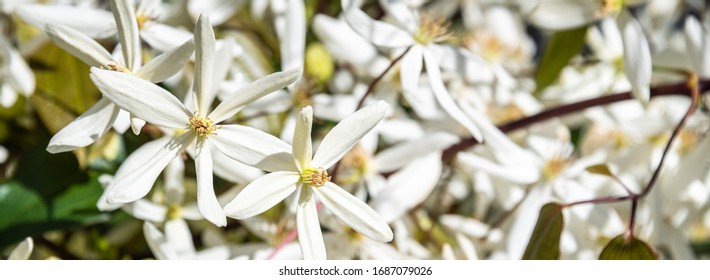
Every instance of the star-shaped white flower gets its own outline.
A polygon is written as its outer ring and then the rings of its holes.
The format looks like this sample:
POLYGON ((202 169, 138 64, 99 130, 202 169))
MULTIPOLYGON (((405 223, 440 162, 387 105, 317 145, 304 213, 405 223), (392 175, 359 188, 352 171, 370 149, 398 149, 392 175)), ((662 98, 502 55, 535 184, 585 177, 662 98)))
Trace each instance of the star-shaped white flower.
POLYGON ((356 231, 371 239, 383 242, 390 242, 394 235, 389 227, 376 212, 363 202, 332 182, 326 170, 332 166, 346 154, 352 147, 384 117, 388 106, 386 102, 380 101, 356 112, 339 123, 325 136, 314 155, 312 151, 311 132, 313 113, 310 106, 303 109, 298 116, 293 139, 293 159, 285 169, 265 175, 249 184, 229 203, 225 206, 225 212, 228 216, 239 219, 249 218, 265 211, 295 192, 300 192, 297 208, 297 229, 302 252, 305 259, 326 259, 326 253, 318 216, 314 194, 328 210, 356 231))
MULTIPOLYGON (((115 58, 97 42, 79 31, 63 25, 47 24, 44 29, 50 39, 63 49, 72 54, 90 66, 121 72, 131 73, 136 76, 151 82, 161 82, 177 73, 187 62, 194 50, 194 42, 190 40, 175 48, 162 54, 141 67, 141 48, 137 23, 132 2, 124 0, 116 0, 110 2, 118 30, 123 60, 119 61, 115 58)), ((120 108, 106 98, 102 98, 84 113, 53 136, 48 145, 47 150, 51 153, 66 152, 90 145, 96 141, 109 130, 112 126, 121 133, 127 129, 127 125, 118 125, 120 108)), ((131 118, 131 126, 137 135, 145 122, 137 118, 131 118)))
POLYGON ((195 163, 198 185, 198 208, 203 216, 217 226, 226 226, 226 218, 215 195, 212 182, 213 164, 210 147, 214 146, 224 155, 249 165, 268 170, 280 169, 283 165, 277 158, 289 155, 289 145, 262 131, 241 125, 220 123, 237 113, 248 104, 265 95, 287 86, 300 77, 302 69, 295 69, 272 74, 242 88, 210 112, 210 106, 214 99, 211 89, 213 65, 215 57, 215 37, 207 16, 203 14, 198 21, 195 32, 196 50, 196 59, 193 95, 195 100, 188 103, 189 107, 194 107, 196 111, 192 112, 173 95, 162 88, 152 83, 128 74, 96 68, 91 68, 91 78, 104 95, 120 107, 156 126, 180 131, 147 161, 114 181, 107 196, 108 203, 128 203, 139 199, 148 193, 156 179, 169 162, 195 143, 195 163))
POLYGON ((355 5, 349 6, 343 1, 345 19, 355 31, 378 47, 387 48, 409 48, 408 52, 403 56, 400 69, 400 73, 403 95, 414 107, 422 97, 417 97, 420 77, 424 68, 429 79, 433 96, 445 112, 464 127, 473 137, 481 141, 483 137, 478 125, 463 112, 458 103, 447 90, 441 75, 440 63, 435 53, 442 48, 437 44, 445 39, 449 34, 447 30, 449 26, 442 20, 437 20, 427 16, 420 16, 409 9, 398 0, 387 5, 389 11, 398 21, 401 26, 394 25, 383 21, 374 20, 355 5))

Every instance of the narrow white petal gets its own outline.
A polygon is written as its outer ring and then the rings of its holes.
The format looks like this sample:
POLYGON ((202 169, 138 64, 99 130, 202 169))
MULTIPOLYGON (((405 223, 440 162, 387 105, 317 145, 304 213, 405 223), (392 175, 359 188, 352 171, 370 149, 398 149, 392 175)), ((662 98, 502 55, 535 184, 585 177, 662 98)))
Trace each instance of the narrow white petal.
POLYGON ((690 63, 693 68, 698 74, 699 76, 704 77, 710 76, 710 62, 707 61, 710 57, 710 34, 705 30, 697 19, 693 16, 688 16, 685 21, 684 28, 685 40, 688 51, 688 55, 690 58, 690 63))
POLYGON ((167 165, 173 159, 183 152, 187 147, 196 137, 195 133, 188 132, 172 139, 148 160, 144 162, 141 166, 124 176, 118 177, 115 180, 109 187, 111 191, 106 198, 109 203, 128 203, 139 199, 143 197, 149 192, 157 178, 167 165))
POLYGON ((128 74, 105 70, 97 68, 92 68, 90 76, 94 83, 104 95, 110 99, 119 106, 134 115, 153 124, 169 128, 186 128, 188 122, 192 115, 180 102, 176 97, 167 91, 152 83, 128 74))
POLYGON ((27 238, 18 244, 9 255, 8 260, 25 260, 29 259, 33 249, 33 240, 31 237, 27 237, 27 238))
POLYGON ((652 70, 652 64, 650 51, 647 39, 639 22, 635 18, 631 17, 624 28, 623 32, 624 46, 624 68, 628 79, 631 84, 634 97, 644 103, 647 103, 650 99, 650 86, 652 70))
POLYGON ((441 153, 431 153, 430 155, 414 160, 399 171, 388 178, 388 184, 377 196, 371 203, 373 209, 380 214, 382 219, 386 222, 392 222, 401 217, 408 211, 425 200, 436 186, 441 175, 441 153))
POLYGON ((144 236, 149 247, 155 258, 159 260, 174 260, 179 259, 177 252, 175 250, 167 240, 163 234, 155 225, 149 222, 144 222, 143 227, 144 236))
POLYGON ((156 57, 151 60, 137 71, 135 73, 136 76, 154 83, 161 82, 171 77, 184 68, 184 67, 194 52, 195 46, 194 40, 190 39, 181 45, 166 52, 156 57))
POLYGON ((225 155, 235 160, 254 167, 271 172, 276 171, 297 171, 291 152, 291 146, 274 136, 254 128, 238 125, 224 125, 212 135, 210 141, 225 155))
POLYGON ((352 64, 358 69, 362 69, 370 66, 379 56, 377 50, 372 44, 361 37, 345 22, 339 19, 333 18, 323 14, 318 14, 314 16, 311 28, 328 50, 331 55, 337 60, 343 60, 352 64))
POLYGON ((283 171, 279 171, 264 175, 249 184, 230 202, 224 208, 225 213, 230 217, 237 219, 246 219, 262 213, 282 201, 296 190, 296 185, 299 180, 299 175, 297 172, 283 171))
POLYGON ((195 259, 196 255, 196 252, 192 238, 192 234, 185 220, 181 219, 173 219, 165 222, 165 237, 168 242, 176 252, 181 259, 195 259))
POLYGON ((24 20, 38 28, 42 28, 46 23, 65 25, 82 33, 92 38, 106 38, 116 33, 116 27, 111 13, 107 11, 97 9, 64 5, 27 4, 19 6, 15 12, 24 20))
POLYGON ((122 48, 122 53, 124 60, 124 65, 132 71, 141 65, 141 48, 137 21, 135 15, 134 9, 132 1, 126 0, 115 0, 110 2, 110 4, 118 30, 119 41, 122 48))
POLYGON ((153 48, 159 51, 166 52, 180 45, 193 37, 193 33, 182 29, 175 28, 175 27, 157 22, 153 22, 141 29, 140 34, 141 38, 149 45, 153 48))
POLYGON ((56 153, 69 151, 90 145, 96 141, 108 131, 112 126, 119 112, 119 107, 115 105, 107 98, 102 98, 88 110, 76 119, 63 128, 51 138, 46 150, 51 153, 56 153))
POLYGON ((331 182, 327 182, 323 187, 312 188, 316 195, 326 208, 354 230, 371 239, 382 242, 390 242, 393 238, 393 233, 389 226, 383 220, 372 208, 337 185, 331 182))
POLYGON ((409 0, 388 0, 380 2, 382 6, 386 13, 396 19, 396 21, 400 27, 412 34, 417 31, 418 27, 418 23, 414 13, 413 14, 412 9, 410 6, 409 0))
POLYGON ((114 130, 120 134, 123 134, 131 125, 131 120, 130 113, 122 109, 119 109, 119 112, 117 117, 112 126, 114 130))
POLYGON ((114 178, 120 178, 140 168, 144 163, 148 161, 172 140, 168 137, 164 137, 145 143, 127 157, 118 169, 113 177, 106 182, 101 184, 107 186, 97 203, 97 208, 102 211, 111 211, 119 208, 123 204, 109 204, 107 200, 107 196, 116 185, 111 183, 116 180, 114 178))
POLYGON ((239 111, 245 106, 254 101, 262 97, 279 89, 283 88, 292 83, 300 77, 302 72, 302 68, 297 68, 271 74, 265 77, 259 79, 233 93, 230 98, 220 103, 215 110, 210 113, 209 116, 216 124, 230 117, 239 111))
POLYGON ((419 78, 420 78, 423 65, 422 51, 422 47, 415 45, 410 48, 408 53, 403 57, 400 72, 402 89, 406 92, 415 92, 419 86, 419 78))
POLYGON ((306 35, 306 14, 304 1, 300 0, 286 0, 287 4, 285 15, 276 17, 275 22, 280 40, 281 65, 282 69, 289 69, 302 68, 304 64, 304 59, 306 35))
POLYGON ((98 67, 102 66, 107 68, 109 63, 113 61, 113 58, 110 53, 94 40, 82 33, 71 28, 64 26, 52 24, 48 24, 43 28, 51 40, 60 47, 81 60, 89 66, 98 67))
POLYGON ((193 87, 193 91, 196 95, 197 99, 197 109, 200 114, 204 116, 208 111, 213 100, 211 85, 213 77, 215 53, 215 36, 207 14, 201 14, 197 22, 195 29, 195 39, 196 43, 195 60, 195 69, 193 87))
POLYGON ((447 114, 467 129, 476 140, 481 141, 483 138, 482 133, 474 122, 464 114, 446 88, 441 77, 439 66, 432 54, 426 49, 424 49, 423 54, 425 66, 434 95, 441 106, 447 114))
POLYGON ((218 201, 214 191, 212 165, 212 160, 209 146, 205 137, 200 137, 197 139, 195 164, 197 181, 197 200, 200 213, 208 220, 214 224, 221 227, 226 226, 226 217, 218 201))
POLYGON ((528 6, 534 5, 534 7, 527 16, 528 20, 535 25, 544 28, 554 30, 566 30, 584 25, 596 20, 601 9, 600 5, 601 1, 575 0, 547 0, 543 1, 524 1, 530 2, 528 6))
MULTIPOLYGON (((10 45, 2 43, 5 47, 6 54, 5 58, 10 75, 5 78, 7 83, 11 83, 15 87, 23 94, 27 96, 34 93, 36 82, 34 74, 25 60, 17 50, 10 45)), ((0 39, 0 40, 5 41, 4 39, 0 39)))
POLYGON ((218 25, 223 23, 233 16, 237 10, 243 6, 247 2, 243 0, 201 0, 199 1, 189 1, 187 5, 187 11, 194 17, 203 13, 209 13, 212 19, 211 21, 213 25, 218 25))
POLYGON ((303 108, 296 118, 296 125, 294 133, 292 150, 293 148, 293 155, 294 161, 299 170, 303 171, 311 166, 311 160, 313 155, 312 151, 311 132, 312 128, 313 112, 312 107, 308 106, 303 108))
POLYGON ((378 153, 373 160, 379 172, 389 172, 394 171, 410 163, 414 160, 422 156, 445 149, 454 144, 458 141, 458 137, 448 133, 442 132, 434 132, 419 139, 396 145, 378 153))
POLYGON ((377 46, 394 48, 401 47, 405 47, 414 44, 414 40, 411 34, 400 28, 391 24, 375 20, 371 18, 361 10, 353 7, 354 8, 347 9, 344 14, 347 21, 356 32, 377 46))
POLYGON ((125 205, 120 209, 137 219, 153 222, 161 222, 165 221, 166 216, 168 209, 163 205, 159 205, 150 201, 146 199, 141 199, 125 205))
POLYGON ((311 188, 303 186, 302 185, 297 208, 297 229, 300 246, 305 260, 326 260, 327 258, 326 251, 319 220, 315 201, 312 195, 311 188))
MULTIPOLYGON (((264 175, 264 172, 257 168, 246 165, 227 156, 215 147, 214 146, 210 148, 212 154, 214 174, 225 180, 235 183, 244 185, 249 183, 264 175)), ((214 142, 209 144, 214 145, 214 142)))
POLYGON ((315 154, 312 161, 313 166, 327 169, 340 159, 366 134, 379 123, 385 115, 388 107, 388 103, 380 101, 359 110, 339 123, 329 131, 322 141, 315 154))

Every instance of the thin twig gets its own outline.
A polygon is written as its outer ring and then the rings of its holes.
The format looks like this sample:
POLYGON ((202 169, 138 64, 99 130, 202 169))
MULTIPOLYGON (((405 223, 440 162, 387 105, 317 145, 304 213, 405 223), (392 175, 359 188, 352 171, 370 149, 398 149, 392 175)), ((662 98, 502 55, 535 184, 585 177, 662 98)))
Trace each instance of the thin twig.
POLYGON ((375 87, 379 82, 397 63, 399 61, 408 53, 412 46, 406 48, 403 53, 393 60, 390 64, 381 74, 371 81, 368 86, 367 91, 363 95, 359 101, 356 107, 356 111, 362 108, 367 97, 373 92, 375 87))

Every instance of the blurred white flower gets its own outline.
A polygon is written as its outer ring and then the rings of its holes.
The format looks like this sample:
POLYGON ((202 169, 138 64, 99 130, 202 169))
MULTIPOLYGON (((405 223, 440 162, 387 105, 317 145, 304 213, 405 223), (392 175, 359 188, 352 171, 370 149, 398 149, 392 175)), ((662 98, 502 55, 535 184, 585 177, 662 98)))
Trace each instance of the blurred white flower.
POLYGON ((8 257, 8 260, 28 260, 30 257, 34 246, 33 245, 33 240, 31 237, 27 237, 21 242, 13 249, 8 257))

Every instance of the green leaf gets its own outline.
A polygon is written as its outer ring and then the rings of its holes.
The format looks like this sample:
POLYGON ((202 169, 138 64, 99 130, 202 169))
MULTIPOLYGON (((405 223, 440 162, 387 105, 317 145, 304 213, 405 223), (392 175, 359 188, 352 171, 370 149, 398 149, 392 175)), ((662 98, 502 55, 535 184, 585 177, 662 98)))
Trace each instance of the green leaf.
POLYGON ((548 42, 537 70, 535 80, 537 85, 535 92, 537 94, 557 80, 562 70, 576 54, 580 53, 585 42, 586 33, 588 28, 587 25, 573 29, 561 31, 555 33, 548 42))
POLYGON ((625 234, 621 234, 610 241, 602 251, 599 257, 600 260, 656 260, 660 258, 652 247, 645 242, 632 236, 628 237, 625 234))
POLYGON ((552 260, 559 259, 560 255, 560 251, 559 247, 561 234, 564 224, 562 210, 564 206, 554 203, 548 203, 541 208, 538 220, 523 257, 524 260, 552 260))
POLYGON ((35 192, 25 187, 17 181, 12 181, 0 184, 0 213, 2 213, 2 219, 0 219, 0 231, 5 228, 21 223, 30 223, 45 220, 48 212, 46 206, 39 195, 35 192))
POLYGON ((598 164, 596 165, 590 166, 586 168, 586 172, 587 171, 594 174, 607 176, 612 177, 613 177, 613 175, 606 164, 598 164))

